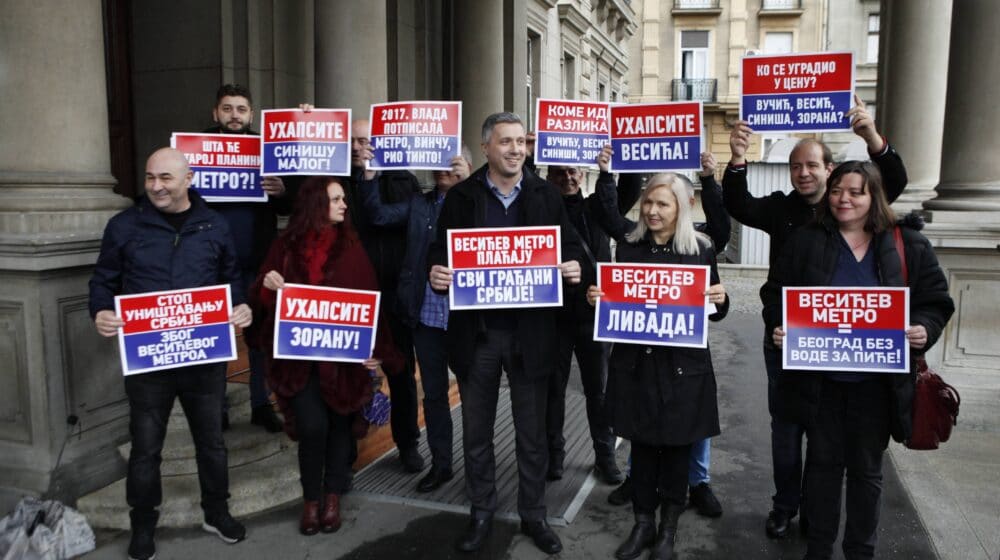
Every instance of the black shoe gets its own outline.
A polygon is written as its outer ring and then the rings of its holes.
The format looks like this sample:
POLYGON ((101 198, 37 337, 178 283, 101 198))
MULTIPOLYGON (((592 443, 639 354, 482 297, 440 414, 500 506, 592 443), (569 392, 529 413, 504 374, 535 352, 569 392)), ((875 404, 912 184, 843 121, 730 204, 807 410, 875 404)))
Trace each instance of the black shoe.
POLYGON ((246 535, 246 530, 244 526, 238 522, 227 512, 206 516, 201 528, 207 532, 215 534, 221 539, 228 544, 233 544, 245 539, 246 535))
POLYGON ((251 424, 263 427, 267 432, 274 433, 283 431, 283 422, 274 411, 273 407, 269 404, 263 405, 252 407, 251 418, 251 424))
POLYGON ((619 487, 609 493, 607 500, 611 505, 621 506, 631 503, 633 494, 633 490, 631 481, 629 477, 626 477, 619 487))
POLYGON ((636 558, 642 554, 643 550, 652 546, 656 538, 655 515, 651 514, 635 514, 636 523, 633 527, 629 536, 615 551, 615 557, 620 560, 630 560, 636 558))
POLYGON ((605 484, 612 485, 619 485, 626 479, 616 463, 614 456, 602 459, 598 459, 595 463, 594 469, 596 477, 605 484))
POLYGON ((154 539, 155 527, 133 527, 130 541, 128 549, 128 556, 129 560, 153 560, 155 557, 155 543, 154 539))
POLYGON ((427 475, 419 481, 416 488, 418 492, 425 493, 433 491, 437 489, 447 482, 453 479, 453 473, 451 469, 432 467, 427 475))
POLYGON ((695 486, 689 488, 689 507, 694 507, 698 514, 705 517, 716 518, 722 515, 723 511, 721 505, 707 482, 703 482, 695 486))
POLYGON ((420 454, 416 445, 411 445, 411 446, 399 448, 399 458, 405 471, 411 473, 417 473, 422 471, 424 467, 424 459, 420 454))
POLYGON ((521 532, 533 540, 535 546, 547 554, 556 554, 562 550, 562 546, 561 541, 544 519, 539 521, 526 521, 522 520, 520 527, 521 532))
POLYGON ((229 418, 228 411, 223 411, 221 418, 221 427, 222 431, 228 431, 230 427, 230 422, 229 418))
POLYGON ((456 542, 456 548, 462 552, 475 552, 482 548, 491 531, 493 519, 489 517, 483 519, 479 519, 472 517, 465 534, 456 542))
POLYGON ((765 525, 766 533, 769 538, 778 539, 784 538, 788 532, 790 521, 795 517, 795 513, 779 509, 775 509, 770 511, 765 525))

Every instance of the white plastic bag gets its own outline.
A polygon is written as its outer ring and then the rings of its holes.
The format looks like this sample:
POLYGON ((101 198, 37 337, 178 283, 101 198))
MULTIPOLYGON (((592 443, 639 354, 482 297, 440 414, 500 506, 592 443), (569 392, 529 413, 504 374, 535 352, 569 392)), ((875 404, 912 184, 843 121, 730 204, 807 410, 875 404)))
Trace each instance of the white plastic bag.
POLYGON ((81 555, 91 551, 96 547, 93 533, 83 516, 78 512, 54 500, 41 501, 31 497, 25 497, 19 502, 13 513, 0 520, 0 560, 61 560, 81 555))

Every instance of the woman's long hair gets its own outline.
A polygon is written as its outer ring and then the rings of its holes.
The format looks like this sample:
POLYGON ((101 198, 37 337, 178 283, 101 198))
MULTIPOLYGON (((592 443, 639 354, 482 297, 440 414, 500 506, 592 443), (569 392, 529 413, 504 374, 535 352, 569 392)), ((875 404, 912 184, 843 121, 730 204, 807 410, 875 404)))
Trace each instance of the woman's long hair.
POLYGON ((676 198, 677 210, 675 229, 672 239, 674 253, 692 255, 699 254, 700 250, 698 240, 699 235, 694 229, 692 214, 685 182, 681 177, 673 173, 660 173, 651 177, 643 191, 639 201, 640 217, 634 229, 626 236, 626 240, 633 243, 639 242, 647 236, 648 230, 643 213, 643 207, 653 191, 662 188, 670 189, 676 198))
MULTIPOLYGON (((346 195, 347 189, 342 179, 338 177, 326 176, 313 176, 304 181, 296 193, 295 205, 287 227, 282 236, 287 245, 291 245, 303 239, 309 231, 318 232, 324 228, 331 227, 329 216, 330 199, 326 188, 332 183, 337 183, 343 187, 346 195)), ((344 221, 336 226, 339 230, 339 238, 343 241, 357 241, 358 237, 350 220, 350 213, 346 212, 344 221)))
POLYGON ((828 177, 826 189, 818 209, 817 219, 825 224, 836 226, 837 222, 831 211, 829 198, 831 189, 840 183, 847 174, 854 173, 858 174, 862 180, 862 188, 871 195, 871 204, 864 227, 865 231, 875 234, 894 228, 896 221, 895 214, 889 205, 881 172, 875 164, 869 161, 844 161, 834 169, 828 177))

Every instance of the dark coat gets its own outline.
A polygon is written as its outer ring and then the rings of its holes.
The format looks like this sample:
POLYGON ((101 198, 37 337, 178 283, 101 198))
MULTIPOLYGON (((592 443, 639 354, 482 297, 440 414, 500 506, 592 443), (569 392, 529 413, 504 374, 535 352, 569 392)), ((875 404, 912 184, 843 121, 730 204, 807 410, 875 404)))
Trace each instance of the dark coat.
MULTIPOLYGON (((709 349, 615 343, 610 358, 606 400, 611 424, 618 436, 649 445, 685 445, 720 434, 715 378, 709 349)), ((617 250, 617 262, 701 265, 711 266, 711 285, 720 283, 714 252, 708 239, 700 239, 700 252, 696 255, 678 255, 668 246, 653 246, 648 239, 639 242, 620 244, 617 250)), ((721 320, 728 313, 729 301, 728 294, 725 303, 717 307, 717 312, 708 317, 713 321, 721 320)))
POLYGON ((90 291, 89 309, 92 317, 102 310, 115 310, 114 296, 225 284, 230 284, 233 306, 244 303, 244 291, 237 266, 236 250, 226 222, 220 215, 210 209, 196 191, 189 190, 192 212, 178 233, 144 195, 136 204, 111 218, 106 226, 98 259, 89 285, 90 291))
MULTIPOLYGON (((279 197, 269 197, 266 202, 211 202, 208 206, 224 217, 233 236, 238 258, 240 270, 256 274, 269 246, 276 236, 278 215, 288 215, 292 209, 295 191, 302 177, 287 176, 282 178, 286 189, 286 195, 279 197)), ((206 133, 232 133, 217 125, 205 130, 206 133)), ((256 131, 250 130, 246 134, 257 135, 256 131)))
MULTIPOLYGON (((387 295, 386 300, 390 302, 395 300, 396 287, 406 250, 406 229, 403 223, 393 226, 380 226, 373 223, 363 205, 363 194, 361 190, 367 182, 362 179, 362 169, 352 169, 352 175, 344 185, 348 210, 353 224, 375 271, 379 288, 387 295)), ((409 171, 384 171, 379 173, 375 180, 378 184, 378 190, 381 201, 389 204, 407 201, 420 194, 419 180, 409 171)))
POLYGON ((441 206, 437 201, 438 193, 436 189, 424 194, 412 196, 401 202, 391 203, 384 202, 374 181, 359 183, 359 191, 368 218, 373 225, 379 227, 399 227, 406 224, 406 251, 402 261, 396 288, 397 296, 395 301, 385 303, 393 307, 398 317, 411 328, 415 328, 419 322, 427 281, 427 256, 430 245, 436 236, 437 221, 441 206))
MULTIPOLYGON (((437 226, 437 235, 429 250, 428 269, 434 265, 447 266, 447 230, 483 227, 486 219, 487 197, 492 196, 485 178, 487 167, 484 165, 467 179, 450 189, 443 204, 437 226)), ((559 191, 555 186, 525 169, 518 201, 520 225, 525 226, 555 225, 561 228, 561 255, 563 261, 575 260, 582 262, 584 258, 579 239, 568 219, 559 191)), ((554 349, 557 343, 556 319, 558 308, 514 309, 518 346, 515 350, 523 361, 525 375, 532 379, 547 377, 555 371, 557 359, 554 349)), ((483 312, 476 310, 452 311, 449 315, 447 342, 449 365, 459 378, 466 376, 471 369, 476 341, 486 332, 483 312)))
MULTIPOLYGON (((906 375, 886 374, 883 379, 891 386, 891 402, 885 404, 892 407, 890 434, 899 442, 909 438, 912 425, 911 407, 915 380, 915 358, 928 349, 937 341, 954 310, 954 304, 949 294, 947 281, 928 240, 913 227, 920 227, 908 216, 901 228, 905 250, 910 292, 910 323, 924 325, 928 336, 927 344, 921 352, 911 351, 910 373, 906 375)), ((764 317, 768 336, 782 320, 782 286, 829 286, 832 279, 841 247, 838 228, 830 223, 805 226, 789 238, 776 265, 771 267, 768 280, 761 292, 764 305, 764 317)), ((813 422, 819 404, 823 373, 797 371, 779 375, 777 407, 776 415, 789 421, 809 425, 813 422)), ((881 286, 905 286, 899 256, 894 244, 893 231, 889 230, 875 235, 872 241, 881 286)))
MULTIPOLYGON (((268 386, 274 393, 285 420, 285 430, 292 439, 296 439, 294 411, 290 400, 305 387, 310 375, 314 370, 319 376, 320 390, 327 405, 337 413, 348 414, 359 411, 371 399, 373 391, 369 373, 360 363, 276 359, 272 357, 275 316, 276 292, 263 287, 263 277, 271 270, 279 271, 286 283, 310 284, 305 256, 307 248, 290 240, 284 234, 274 241, 261 268, 261 272, 250 291, 250 299, 257 324, 247 336, 248 344, 265 352, 268 361, 267 376, 268 386)), ((374 271, 358 239, 341 232, 330 249, 323 270, 323 280, 318 285, 361 290, 377 290, 374 271)), ((382 360, 382 368, 388 375, 396 374, 403 369, 403 358, 394 346, 383 313, 378 325, 373 356, 382 360)), ((345 223, 338 227, 351 227, 345 223)))

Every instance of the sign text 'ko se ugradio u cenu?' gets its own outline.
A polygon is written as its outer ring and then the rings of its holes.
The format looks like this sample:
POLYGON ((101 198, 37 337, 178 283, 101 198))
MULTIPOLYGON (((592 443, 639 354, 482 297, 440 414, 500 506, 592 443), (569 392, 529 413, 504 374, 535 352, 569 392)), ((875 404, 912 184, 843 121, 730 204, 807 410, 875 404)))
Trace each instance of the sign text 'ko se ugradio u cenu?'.
POLYGON ((852 104, 854 77, 853 53, 848 52, 832 52, 828 53, 749 56, 742 58, 740 116, 756 132, 821 132, 851 129, 850 120, 846 115, 852 104))

